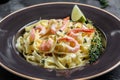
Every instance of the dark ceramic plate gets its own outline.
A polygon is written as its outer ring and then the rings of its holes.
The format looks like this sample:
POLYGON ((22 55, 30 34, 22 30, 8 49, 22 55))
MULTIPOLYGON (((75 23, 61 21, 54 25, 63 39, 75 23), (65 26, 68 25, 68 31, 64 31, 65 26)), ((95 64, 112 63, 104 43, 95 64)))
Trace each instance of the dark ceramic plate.
POLYGON ((21 10, 15 12, 9 15, 3 19, 2 20, 0 23, 0 65, 9 71, 20 76, 31 79, 44 79, 55 80, 53 79, 62 80, 67 79, 64 77, 57 77, 55 71, 51 72, 46 71, 45 69, 37 66, 34 66, 25 61, 20 55, 15 52, 13 45, 13 38, 19 29, 25 25, 33 21, 37 20, 41 17, 42 19, 59 18, 63 18, 70 15, 73 7, 76 3, 79 6, 86 16, 88 18, 93 21, 94 25, 96 26, 103 31, 106 36, 107 40, 107 45, 105 50, 103 54, 100 58, 96 64, 89 66, 82 70, 74 72, 71 76, 70 79, 89 79, 94 77, 99 76, 105 73, 110 71, 115 68, 120 64, 120 45, 119 41, 120 37, 120 20, 116 17, 108 12, 105 11, 101 9, 91 6, 83 4, 78 3, 58 2, 51 2, 53 3, 48 3, 40 4, 28 7, 21 10))

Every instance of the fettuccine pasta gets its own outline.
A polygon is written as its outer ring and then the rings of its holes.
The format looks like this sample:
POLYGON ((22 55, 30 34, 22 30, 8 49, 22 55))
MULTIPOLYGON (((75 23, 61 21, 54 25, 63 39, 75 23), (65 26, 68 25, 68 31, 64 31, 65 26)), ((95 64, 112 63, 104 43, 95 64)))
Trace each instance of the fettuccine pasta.
POLYGON ((89 51, 91 47, 93 38, 96 36, 99 36, 98 34, 96 35, 97 31, 95 27, 92 25, 88 23, 89 24, 85 24, 80 22, 75 22, 71 21, 68 17, 64 19, 52 19, 48 20, 44 19, 37 22, 33 24, 26 27, 25 26, 25 31, 23 35, 19 36, 16 43, 16 47, 20 53, 22 53, 26 60, 31 63, 37 65, 39 65, 45 68, 60 69, 65 69, 79 67, 84 66, 89 63, 90 58, 89 55, 89 51))

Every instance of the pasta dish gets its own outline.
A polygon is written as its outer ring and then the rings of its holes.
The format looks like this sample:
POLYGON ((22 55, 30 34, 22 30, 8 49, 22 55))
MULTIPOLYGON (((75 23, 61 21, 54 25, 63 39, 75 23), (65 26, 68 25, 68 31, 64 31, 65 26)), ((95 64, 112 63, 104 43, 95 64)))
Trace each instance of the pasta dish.
MULTIPOLYGON (((40 20, 37 22, 26 27, 25 26, 25 30, 24 34, 23 34, 17 38, 16 45, 17 50, 23 55, 26 60, 27 61, 33 64, 41 66, 45 68, 60 69, 66 69, 71 68, 80 67, 84 66, 89 63, 94 62, 94 61, 91 55, 97 51, 98 51, 99 54, 101 51, 102 41, 99 33, 95 27, 92 24, 88 23, 84 23, 77 21, 73 21, 68 18, 70 17, 67 17, 63 19, 48 19, 50 20, 44 19, 40 20)), ((97 54, 93 54, 98 56, 93 56, 95 57, 99 57, 97 54)))

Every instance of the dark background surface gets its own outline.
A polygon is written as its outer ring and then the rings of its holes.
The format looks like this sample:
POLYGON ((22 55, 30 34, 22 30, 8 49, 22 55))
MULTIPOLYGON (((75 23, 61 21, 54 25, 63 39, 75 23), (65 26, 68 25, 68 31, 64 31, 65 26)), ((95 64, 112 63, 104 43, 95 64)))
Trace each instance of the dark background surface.
MULTIPOLYGON (((7 15, 15 11, 28 6, 35 4, 47 2, 63 1, 65 2, 67 1, 72 2, 76 2, 83 3, 99 7, 101 7, 101 6, 98 1, 99 0, 10 0, 9 2, 2 4, 0 4, 0 20, 7 15)), ((99 77, 92 79, 90 80, 120 80, 120 66, 117 67, 117 68, 99 77)), ((109 6, 106 8, 104 9, 106 10, 117 16, 119 19, 120 17, 120 0, 108 0, 109 2, 109 6)), ((7 71, 1 67, 0 68, 0 80, 27 80, 27 79, 17 76, 12 73, 7 71)))

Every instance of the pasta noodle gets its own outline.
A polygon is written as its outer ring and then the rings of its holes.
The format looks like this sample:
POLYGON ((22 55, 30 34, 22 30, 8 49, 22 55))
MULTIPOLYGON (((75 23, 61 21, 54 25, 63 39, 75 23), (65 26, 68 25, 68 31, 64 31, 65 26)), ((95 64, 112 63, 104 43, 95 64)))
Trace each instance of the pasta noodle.
POLYGON ((23 35, 19 36, 16 43, 16 47, 20 53, 22 53, 26 60, 31 63, 37 65, 43 66, 45 68, 64 69, 79 67, 84 66, 89 63, 90 58, 89 55, 89 51, 91 47, 92 41, 94 37, 96 32, 97 32, 96 28, 92 25, 88 23, 89 24, 84 24, 80 22, 74 22, 70 20, 62 19, 55 19, 45 20, 43 19, 33 24, 26 27, 25 26, 25 31, 23 35))

